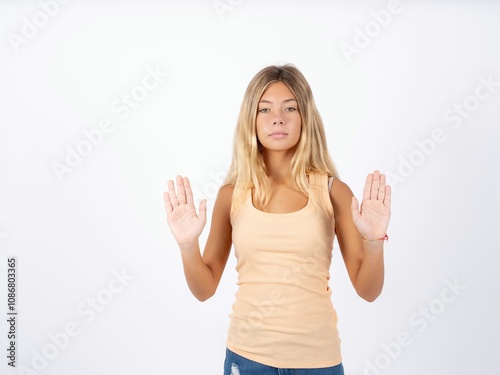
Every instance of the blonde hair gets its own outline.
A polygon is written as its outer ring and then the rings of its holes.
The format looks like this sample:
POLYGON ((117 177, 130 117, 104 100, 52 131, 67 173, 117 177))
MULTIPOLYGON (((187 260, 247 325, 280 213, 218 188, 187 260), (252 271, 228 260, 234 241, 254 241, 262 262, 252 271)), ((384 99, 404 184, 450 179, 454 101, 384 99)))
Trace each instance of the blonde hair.
POLYGON ((323 123, 315 104, 310 86, 304 76, 295 66, 289 64, 281 66, 268 66, 256 74, 250 82, 245 92, 234 136, 233 157, 228 173, 223 185, 230 185, 234 186, 232 205, 233 210, 239 208, 244 201, 248 190, 255 189, 255 199, 260 207, 265 207, 269 201, 270 191, 270 182, 266 172, 266 166, 261 153, 256 131, 256 118, 258 110, 258 104, 265 90, 274 82, 282 82, 288 87, 297 101, 302 124, 300 136, 296 151, 291 161, 290 175, 299 190, 309 196, 309 188, 307 175, 313 173, 321 173, 338 178, 338 174, 328 151, 323 123))

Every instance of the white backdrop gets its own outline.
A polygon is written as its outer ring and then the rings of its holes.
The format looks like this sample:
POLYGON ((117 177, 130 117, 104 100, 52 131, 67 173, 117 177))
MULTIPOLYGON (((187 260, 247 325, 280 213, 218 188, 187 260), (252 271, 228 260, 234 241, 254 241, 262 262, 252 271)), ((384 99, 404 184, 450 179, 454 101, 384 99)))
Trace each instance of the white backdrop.
POLYGON ((236 289, 235 261, 232 254, 216 295, 206 303, 197 302, 186 286, 179 252, 166 224, 162 195, 167 180, 179 173, 190 177, 198 200, 206 196, 211 210, 217 189, 230 162, 233 133, 244 90, 255 73, 268 64, 294 63, 309 80, 325 124, 330 150, 342 178, 360 198, 365 175, 376 168, 388 174, 394 190, 393 213, 386 250, 386 282, 382 295, 373 303, 364 302, 353 292, 336 243, 331 271, 332 298, 338 313, 345 370, 349 375, 495 374, 500 343, 498 285, 499 164, 500 78, 500 3, 493 1, 246 1, 242 0, 154 1, 40 1, 1 1, 0 114, 0 333, 2 374, 221 374, 228 318, 236 289), (16 260, 16 315, 8 314, 8 258, 16 260), (13 349, 7 335, 16 334, 13 349), (7 320, 16 317, 15 330, 7 320))

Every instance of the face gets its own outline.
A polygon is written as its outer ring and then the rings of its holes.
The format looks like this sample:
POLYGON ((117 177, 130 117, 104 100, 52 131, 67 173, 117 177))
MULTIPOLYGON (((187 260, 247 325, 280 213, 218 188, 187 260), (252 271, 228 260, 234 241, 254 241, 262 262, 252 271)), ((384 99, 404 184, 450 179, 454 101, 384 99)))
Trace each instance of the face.
POLYGON ((258 138, 263 147, 264 151, 294 151, 300 137, 301 131, 301 119, 296 99, 292 93, 284 83, 280 82, 275 82, 268 86, 261 98, 258 107, 258 111, 256 119, 256 129, 258 138))

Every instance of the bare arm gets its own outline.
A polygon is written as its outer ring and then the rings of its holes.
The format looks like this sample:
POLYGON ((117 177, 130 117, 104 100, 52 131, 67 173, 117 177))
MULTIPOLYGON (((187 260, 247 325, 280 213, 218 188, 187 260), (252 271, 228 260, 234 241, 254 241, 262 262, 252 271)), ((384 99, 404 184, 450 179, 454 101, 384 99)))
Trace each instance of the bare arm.
POLYGON ((336 231, 342 255, 351 281, 358 295, 369 302, 374 301, 381 293, 384 281, 384 268, 383 251, 384 241, 378 239, 385 236, 390 216, 390 200, 391 196, 390 187, 385 185, 385 176, 381 175, 377 171, 368 175, 364 191, 361 212, 358 208, 358 202, 349 187, 344 183, 338 180, 334 181, 331 192, 331 198, 335 213, 336 231))
POLYGON ((231 227, 229 215, 231 206, 232 188, 227 186, 220 189, 214 208, 209 236, 202 257, 198 239, 201 234, 206 222, 206 200, 201 201, 198 216, 194 206, 192 192, 187 178, 178 176, 176 180, 177 192, 175 190, 173 181, 168 181, 168 191, 164 193, 165 208, 167 213, 167 221, 180 249, 187 284, 194 296, 201 301, 205 301, 215 293, 229 256, 231 245, 231 227))

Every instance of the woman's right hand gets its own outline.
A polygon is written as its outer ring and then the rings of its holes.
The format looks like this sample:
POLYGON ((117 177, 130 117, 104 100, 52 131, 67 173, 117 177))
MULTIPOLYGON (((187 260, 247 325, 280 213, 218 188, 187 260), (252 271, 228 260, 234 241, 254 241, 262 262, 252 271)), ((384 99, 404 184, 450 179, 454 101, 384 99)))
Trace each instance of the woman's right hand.
POLYGON ((177 193, 172 180, 168 180, 168 191, 164 192, 164 200, 168 224, 173 235, 178 244, 181 248, 198 240, 206 223, 206 200, 204 199, 200 202, 199 209, 199 214, 197 214, 193 201, 193 197, 188 178, 186 177, 176 176, 177 193))

